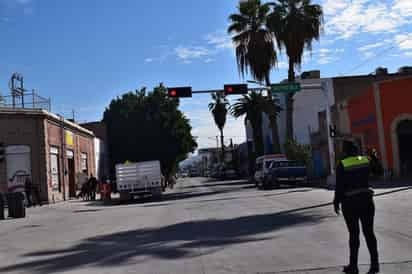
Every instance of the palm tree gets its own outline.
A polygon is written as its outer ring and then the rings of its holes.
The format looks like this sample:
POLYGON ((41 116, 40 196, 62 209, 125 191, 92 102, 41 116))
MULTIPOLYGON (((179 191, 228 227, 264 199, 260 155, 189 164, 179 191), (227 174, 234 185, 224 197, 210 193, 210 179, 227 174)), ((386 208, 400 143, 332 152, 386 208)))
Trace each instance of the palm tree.
POLYGON ((230 109, 231 113, 234 117, 238 118, 245 115, 245 124, 248 120, 251 124, 253 132, 253 136, 256 156, 260 156, 264 154, 263 144, 262 123, 262 110, 265 108, 266 100, 260 93, 253 92, 242 97, 243 98, 238 99, 236 103, 232 105, 230 109))
MULTIPOLYGON (((295 68, 299 69, 302 62, 302 58, 305 48, 310 51, 312 50, 312 44, 313 40, 319 40, 322 29, 323 19, 323 14, 322 7, 316 4, 312 4, 310 0, 276 0, 276 2, 271 4, 273 7, 273 11, 268 18, 268 25, 276 39, 278 48, 281 52, 285 48, 289 61, 288 82, 295 82, 295 68)), ((287 128, 287 138, 292 140, 294 136, 293 129, 293 99, 294 93, 287 94, 286 106, 287 128)))
POLYGON ((218 128, 220 132, 220 135, 222 152, 221 157, 223 163, 224 159, 224 139, 223 130, 226 123, 226 118, 228 110, 228 106, 229 104, 223 93, 215 93, 211 95, 213 100, 214 101, 209 104, 209 109, 211 112, 214 118, 215 123, 218 128))
MULTIPOLYGON (((265 81, 267 86, 270 86, 270 70, 275 67, 277 63, 277 57, 273 35, 267 24, 267 19, 271 11, 270 4, 262 4, 260 0, 249 0, 238 4, 239 14, 233 14, 228 17, 231 22, 227 32, 232 36, 232 40, 235 48, 238 70, 243 78, 246 73, 250 72, 253 78, 260 82, 265 81)), ((280 152, 277 119, 270 119, 270 122, 275 151, 280 152)), ((268 98, 272 99, 269 94, 268 98)))
MULTIPOLYGON (((279 113, 283 110, 273 99, 269 96, 265 98, 264 97, 263 111, 268 117, 271 126, 274 131, 278 133, 278 127, 277 118, 279 113)), ((279 139, 277 139, 278 141, 274 143, 274 147, 275 153, 279 153, 281 150, 280 146, 279 139)))

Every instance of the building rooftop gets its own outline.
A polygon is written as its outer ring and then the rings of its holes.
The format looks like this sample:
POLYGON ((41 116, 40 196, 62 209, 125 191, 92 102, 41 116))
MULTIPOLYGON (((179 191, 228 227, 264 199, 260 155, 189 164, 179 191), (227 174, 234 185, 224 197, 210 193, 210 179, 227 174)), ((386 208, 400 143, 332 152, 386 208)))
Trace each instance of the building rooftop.
POLYGON ((42 116, 48 119, 53 120, 57 122, 63 122, 65 126, 79 131, 83 133, 94 137, 95 136, 93 132, 75 123, 68 120, 63 117, 47 111, 43 109, 36 109, 14 108, 1 108, 0 106, 0 117, 3 115, 7 115, 30 116, 42 116))

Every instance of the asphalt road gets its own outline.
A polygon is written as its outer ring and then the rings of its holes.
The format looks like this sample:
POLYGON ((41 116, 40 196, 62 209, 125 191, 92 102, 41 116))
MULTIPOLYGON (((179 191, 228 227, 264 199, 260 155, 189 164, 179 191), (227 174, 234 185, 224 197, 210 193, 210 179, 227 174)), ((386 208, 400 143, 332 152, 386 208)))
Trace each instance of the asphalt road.
MULTIPOLYGON (((169 191, 162 202, 141 201, 137 203, 107 206, 96 203, 73 201, 28 210, 26 219, 0 221, 0 273, 33 273, 37 274, 60 273, 151 273, 155 274, 172 273, 180 274, 211 273, 302 273, 319 274, 340 273, 341 266, 347 263, 348 249, 347 245, 348 237, 343 219, 334 214, 330 203, 334 193, 323 189, 301 188, 288 188, 260 191, 240 181, 212 182, 193 178, 181 180, 173 191, 169 191)), ((412 273, 412 187, 377 189, 376 205, 377 209, 376 229, 382 264, 382 273, 412 273)), ((360 257, 361 270, 366 272, 369 260, 365 244, 362 238, 360 257)))

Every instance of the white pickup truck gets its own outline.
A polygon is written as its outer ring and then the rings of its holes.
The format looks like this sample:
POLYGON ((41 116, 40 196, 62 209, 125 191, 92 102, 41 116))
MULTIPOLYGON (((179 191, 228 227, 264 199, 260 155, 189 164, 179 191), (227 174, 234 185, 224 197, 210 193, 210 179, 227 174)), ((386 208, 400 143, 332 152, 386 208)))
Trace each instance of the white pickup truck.
POLYGON ((152 195, 154 198, 159 199, 162 197, 162 178, 160 165, 160 161, 148 161, 146 162, 130 163, 124 164, 120 164, 116 165, 116 178, 117 188, 120 194, 120 200, 130 200, 137 196, 152 195))

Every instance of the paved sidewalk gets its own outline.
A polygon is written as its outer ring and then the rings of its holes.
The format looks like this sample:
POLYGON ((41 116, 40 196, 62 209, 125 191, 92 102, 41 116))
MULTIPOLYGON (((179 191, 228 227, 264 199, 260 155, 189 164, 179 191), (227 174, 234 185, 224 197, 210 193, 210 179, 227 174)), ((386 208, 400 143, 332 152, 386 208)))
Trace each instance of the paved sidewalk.
MULTIPOLYGON (((294 270, 278 272, 261 272, 256 274, 289 274, 287 273, 294 274, 333 274, 342 273, 342 267, 329 267, 327 268, 318 268, 299 270, 294 270)), ((412 262, 408 261, 409 262, 386 263, 381 264, 381 269, 380 274, 402 274, 411 273, 412 269, 412 262)), ((362 265, 359 267, 360 273, 366 273, 369 269, 369 265, 362 265)))

